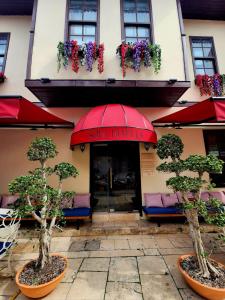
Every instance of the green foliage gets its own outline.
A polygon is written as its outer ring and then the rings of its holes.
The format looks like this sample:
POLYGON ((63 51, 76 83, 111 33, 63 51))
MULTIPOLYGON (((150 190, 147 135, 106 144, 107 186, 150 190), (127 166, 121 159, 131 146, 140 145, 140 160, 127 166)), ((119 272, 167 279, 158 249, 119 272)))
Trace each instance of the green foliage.
POLYGON ((57 155, 56 146, 51 139, 47 137, 42 137, 44 138, 36 138, 31 144, 28 150, 27 155, 28 159, 32 161, 39 161, 42 163, 44 163, 47 159, 52 158, 53 158, 57 155))
POLYGON ((180 161, 169 162, 165 162, 160 165, 156 168, 159 171, 169 173, 174 173, 178 174, 186 170, 186 168, 183 160, 178 160, 180 161))
POLYGON ((32 196, 37 194, 37 192, 41 192, 43 189, 45 182, 40 176, 36 175, 29 175, 25 176, 21 176, 16 178, 9 183, 9 192, 13 194, 19 194, 23 197, 29 195, 31 195, 32 196))
POLYGON ((162 53, 160 45, 156 44, 149 44, 149 47, 151 51, 152 60, 152 64, 154 68, 154 70, 156 74, 160 71, 161 67, 161 51, 162 53))
POLYGON ((30 213, 39 211, 43 219, 47 219, 48 217, 61 216, 62 212, 60 206, 63 197, 73 196, 74 192, 62 192, 60 187, 56 189, 48 185, 48 177, 54 174, 58 176, 60 182, 70 177, 75 177, 79 174, 77 169, 71 164, 63 162, 53 167, 46 167, 44 164, 48 158, 54 158, 57 154, 56 146, 52 140, 47 137, 36 138, 31 144, 27 153, 28 160, 34 161, 39 160, 42 167, 29 171, 29 175, 17 177, 9 183, 9 192, 13 194, 19 194, 19 200, 16 208, 21 216, 24 216, 30 213))
POLYGON ((205 203, 205 207, 202 209, 199 208, 199 213, 205 220, 208 224, 212 224, 220 227, 224 227, 225 225, 225 210, 223 205, 220 200, 219 200, 215 198, 210 198, 209 203, 208 201, 207 206, 205 203), (212 213, 209 212, 209 209, 206 208, 211 208, 212 213))
POLYGON ((79 173, 75 167, 72 164, 68 163, 64 163, 64 162, 57 165, 56 165, 54 170, 57 176, 59 176, 59 179, 62 180, 66 179, 70 177, 75 177, 80 174, 79 173))
POLYGON ((203 180, 200 178, 196 177, 180 176, 175 176, 177 177, 172 177, 166 181, 167 186, 175 191, 188 192, 193 192, 195 193, 199 191, 202 186, 205 182, 205 180, 203 180))
POLYGON ((201 155, 191 155, 186 159, 185 163, 187 171, 188 170, 199 173, 201 176, 204 172, 211 173, 222 173, 223 166, 224 162, 216 157, 212 155, 203 156, 201 155))
POLYGON ((181 139, 177 136, 173 134, 168 134, 161 137, 157 144, 157 153, 160 159, 165 159, 169 158, 174 159, 179 159, 183 151, 183 148, 184 146, 181 139))

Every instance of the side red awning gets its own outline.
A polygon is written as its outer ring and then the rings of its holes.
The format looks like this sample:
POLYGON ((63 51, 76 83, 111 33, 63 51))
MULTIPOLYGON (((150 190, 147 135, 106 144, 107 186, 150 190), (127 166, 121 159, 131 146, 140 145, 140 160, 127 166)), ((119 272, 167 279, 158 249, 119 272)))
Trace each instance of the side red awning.
POLYGON ((152 125, 147 118, 134 108, 127 106, 119 104, 109 104, 96 107, 92 109, 85 115, 80 119, 75 128, 72 134, 71 139, 71 146, 86 143, 90 143, 108 141, 134 141, 141 142, 156 143, 157 139, 156 134, 152 125))
POLYGON ((16 98, 0 98, 0 127, 6 126, 27 125, 62 125, 62 127, 73 127, 73 123, 62 119, 48 112, 29 101, 21 97, 16 98))
POLYGON ((154 124, 158 123, 173 124, 193 124, 210 123, 225 122, 225 98, 211 98, 198 103, 181 110, 177 112, 173 113, 161 118, 154 120, 154 124))

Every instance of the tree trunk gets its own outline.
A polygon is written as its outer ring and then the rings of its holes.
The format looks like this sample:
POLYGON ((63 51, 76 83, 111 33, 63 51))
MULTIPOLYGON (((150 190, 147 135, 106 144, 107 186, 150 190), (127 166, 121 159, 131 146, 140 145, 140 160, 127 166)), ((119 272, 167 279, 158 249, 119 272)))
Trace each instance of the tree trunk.
POLYGON ((194 247, 198 262, 200 271, 203 277, 208 278, 210 277, 210 273, 209 271, 207 258, 205 256, 205 252, 202 240, 200 231, 200 227, 198 219, 198 213, 196 209, 187 209, 185 212, 189 225, 190 232, 193 242, 194 247))
POLYGON ((50 237, 48 229, 47 230, 46 226, 42 225, 41 227, 39 241, 39 256, 37 262, 37 266, 38 268, 43 269, 48 262, 49 264, 50 258, 49 252, 50 250, 50 245, 51 237, 50 237))
POLYGON ((207 259, 206 254, 201 236, 200 228, 197 209, 189 209, 185 211, 189 225, 190 233, 194 246, 195 251, 199 266, 200 272, 201 275, 205 278, 210 278, 212 274, 217 277, 222 276, 221 272, 216 269, 211 263, 209 259, 207 259))

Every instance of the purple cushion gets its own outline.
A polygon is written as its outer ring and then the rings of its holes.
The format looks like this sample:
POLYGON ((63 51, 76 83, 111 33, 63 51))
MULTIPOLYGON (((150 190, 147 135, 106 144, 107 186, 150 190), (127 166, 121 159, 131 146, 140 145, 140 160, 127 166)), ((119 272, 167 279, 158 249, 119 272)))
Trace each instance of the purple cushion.
POLYGON ((18 196, 16 195, 3 195, 2 197, 1 208, 8 208, 8 205, 13 204, 18 198, 18 196))
POLYGON ((145 206, 148 207, 163 207, 163 205, 161 197, 161 193, 146 193, 144 194, 145 206))
POLYGON ((210 200, 209 199, 209 193, 205 191, 206 192, 201 192, 200 196, 201 200, 206 201, 210 200))
MULTIPOLYGON (((183 203, 182 202, 182 197, 180 192, 176 192, 177 197, 179 202, 183 203)), ((193 193, 189 192, 188 193, 188 198, 193 198, 194 197, 193 193)))
POLYGON ((176 205, 179 201, 177 195, 173 193, 169 194, 162 194, 162 200, 164 207, 168 207, 175 206, 175 203, 176 205))
POLYGON ((222 202, 224 205, 225 203, 225 194, 224 193, 219 191, 214 191, 216 192, 209 192, 210 197, 212 197, 216 198, 222 202))
POLYGON ((74 197, 73 196, 71 197, 64 197, 61 202, 61 209, 68 208, 72 208, 73 206, 74 197))
POLYGON ((88 193, 86 194, 76 194, 74 198, 73 207, 76 208, 90 208, 90 194, 88 193))
POLYGON ((176 192, 177 197, 179 202, 182 203, 182 199, 181 192, 176 192))

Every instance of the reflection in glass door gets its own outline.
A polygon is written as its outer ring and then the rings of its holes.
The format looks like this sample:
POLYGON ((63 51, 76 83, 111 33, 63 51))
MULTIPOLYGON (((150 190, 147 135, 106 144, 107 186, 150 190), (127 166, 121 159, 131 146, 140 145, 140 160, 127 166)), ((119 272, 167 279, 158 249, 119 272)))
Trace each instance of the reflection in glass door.
POLYGON ((130 142, 122 143, 116 142, 118 143, 111 143, 93 144, 91 148, 92 153, 91 156, 92 163, 91 164, 91 180, 92 200, 92 204, 94 211, 106 211, 110 212, 119 211, 129 211, 140 210, 141 206, 141 198, 139 195, 140 184, 139 163, 139 144, 130 142))

